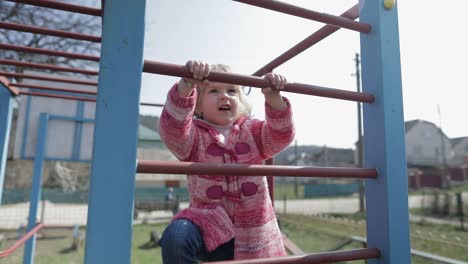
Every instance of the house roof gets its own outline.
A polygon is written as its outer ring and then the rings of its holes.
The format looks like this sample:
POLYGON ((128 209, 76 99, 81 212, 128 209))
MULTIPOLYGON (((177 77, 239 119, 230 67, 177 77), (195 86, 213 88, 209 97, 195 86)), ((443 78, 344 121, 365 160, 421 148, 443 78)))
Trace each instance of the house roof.
POLYGON ((431 122, 425 120, 417 119, 416 120, 412 120, 408 121, 405 122, 405 134, 406 134, 414 127, 418 124, 424 123, 428 124, 432 126, 445 136, 446 138, 450 139, 437 125, 431 122))
POLYGON ((159 133, 141 124, 139 126, 139 140, 154 141, 161 141, 161 139, 159 133))
POLYGON ((424 122, 422 120, 418 119, 414 120, 408 121, 405 122, 405 133, 406 133, 418 123, 420 122, 424 122))
POLYGON ((450 139, 451 142, 454 147, 458 144, 462 142, 462 141, 466 139, 468 140, 468 137, 457 137, 459 138, 454 138, 450 139))

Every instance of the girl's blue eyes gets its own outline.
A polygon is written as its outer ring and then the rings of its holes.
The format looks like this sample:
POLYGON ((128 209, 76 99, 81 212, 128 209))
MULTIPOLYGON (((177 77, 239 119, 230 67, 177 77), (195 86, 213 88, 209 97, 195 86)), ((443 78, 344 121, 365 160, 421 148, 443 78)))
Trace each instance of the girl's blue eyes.
MULTIPOLYGON (((230 89, 226 92, 229 94, 230 94, 234 95, 237 94, 237 90, 235 89, 230 89)), ((210 92, 208 93, 218 93, 221 91, 217 89, 212 89, 208 91, 210 92)))

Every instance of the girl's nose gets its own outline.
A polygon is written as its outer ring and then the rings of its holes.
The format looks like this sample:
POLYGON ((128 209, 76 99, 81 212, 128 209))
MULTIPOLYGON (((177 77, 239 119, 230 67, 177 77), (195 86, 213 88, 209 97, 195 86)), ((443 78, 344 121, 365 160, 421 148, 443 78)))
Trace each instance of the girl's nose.
POLYGON ((222 93, 220 99, 223 100, 228 100, 229 98, 229 97, 228 93, 222 93))

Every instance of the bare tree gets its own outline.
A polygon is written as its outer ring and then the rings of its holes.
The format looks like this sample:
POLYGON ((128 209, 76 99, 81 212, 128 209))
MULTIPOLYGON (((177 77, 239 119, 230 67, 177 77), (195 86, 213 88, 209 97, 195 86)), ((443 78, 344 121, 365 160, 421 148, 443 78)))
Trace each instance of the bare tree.
MULTIPOLYGON (((46 28, 97 36, 101 36, 101 17, 92 16, 64 11, 4 1, 0 1, 0 21, 5 22, 46 28)), ((76 53, 90 55, 99 55, 100 47, 100 43, 38 34, 16 31, 12 30, 0 29, 0 43, 38 48, 76 53)), ((18 61, 50 64, 54 65, 90 69, 97 69, 97 62, 62 57, 45 55, 7 50, 0 50, 0 58, 8 59, 18 61)), ((102 1, 81 0, 79 1, 71 1, 75 4, 79 4, 90 7, 95 7, 102 1)), ((24 70, 19 67, 0 65, 1 68, 21 72, 24 70)))

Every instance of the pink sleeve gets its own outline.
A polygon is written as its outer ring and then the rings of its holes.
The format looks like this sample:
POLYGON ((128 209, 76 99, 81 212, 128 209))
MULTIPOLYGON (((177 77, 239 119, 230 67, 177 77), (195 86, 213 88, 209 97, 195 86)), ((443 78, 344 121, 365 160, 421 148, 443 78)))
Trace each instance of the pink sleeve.
POLYGON ((163 109, 159 122, 159 130, 161 138, 172 153, 180 160, 188 160, 195 150, 196 145, 197 147, 195 126, 193 125, 192 118, 194 111, 196 99, 196 91, 188 97, 181 97, 177 90, 177 84, 175 84, 168 93, 166 102, 163 109))
POLYGON ((267 159, 272 157, 287 147, 293 140, 295 135, 295 131, 292 116, 291 104, 287 98, 283 97, 283 99, 287 105, 286 109, 282 110, 274 109, 265 102, 266 120, 264 121, 258 121, 252 125, 252 132, 255 141, 259 149, 263 159, 267 159))

